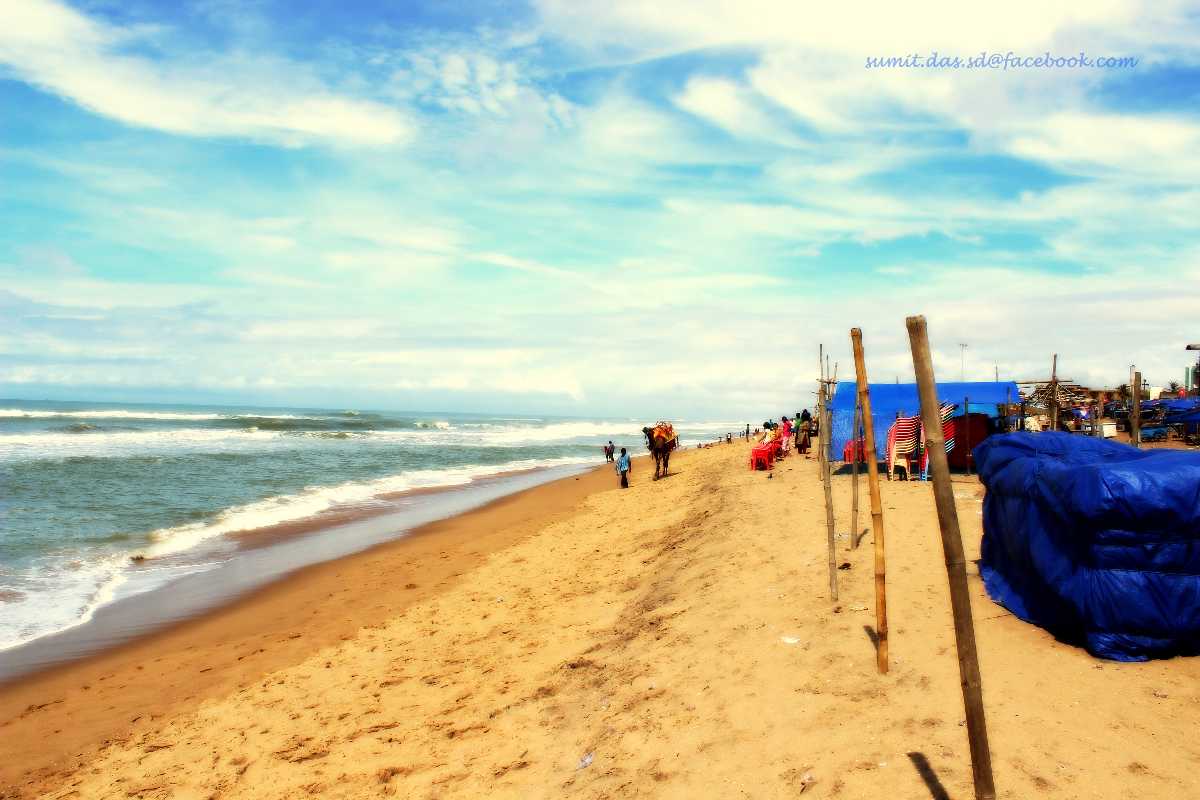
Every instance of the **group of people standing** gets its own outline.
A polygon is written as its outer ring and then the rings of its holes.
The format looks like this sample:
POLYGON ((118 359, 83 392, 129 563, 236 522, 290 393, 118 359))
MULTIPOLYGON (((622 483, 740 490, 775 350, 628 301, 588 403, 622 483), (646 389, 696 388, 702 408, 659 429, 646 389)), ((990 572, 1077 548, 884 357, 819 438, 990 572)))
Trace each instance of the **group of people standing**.
POLYGON ((790 449, 793 441, 797 451, 802 454, 807 454, 811 446, 811 439, 813 432, 813 423, 811 413, 805 409, 790 420, 786 415, 781 417, 779 422, 767 420, 763 424, 763 434, 760 441, 782 441, 785 449, 790 449))

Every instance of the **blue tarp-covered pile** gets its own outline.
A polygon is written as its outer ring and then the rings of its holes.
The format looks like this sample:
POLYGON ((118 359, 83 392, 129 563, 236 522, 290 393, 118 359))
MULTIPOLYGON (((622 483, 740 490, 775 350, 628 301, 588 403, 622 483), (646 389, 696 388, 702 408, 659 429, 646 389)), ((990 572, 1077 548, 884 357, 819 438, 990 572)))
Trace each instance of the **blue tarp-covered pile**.
MULTIPOLYGON (((920 414, 920 406, 916 384, 870 383, 869 388, 878 460, 885 460, 887 433, 898 415, 912 416, 920 414)), ((1014 382, 937 382, 937 393, 939 402, 956 404, 954 416, 962 415, 964 399, 969 397, 971 413, 983 413, 994 418, 999 417, 999 408, 1006 402, 1019 403, 1021 399, 1018 387, 1014 382)), ((838 383, 830 406, 832 426, 831 433, 832 459, 840 460, 846 445, 851 440, 857 388, 856 382, 852 379, 838 383)))
POLYGON ((1200 398, 1192 398, 1164 401, 1166 415, 1163 422, 1173 424, 1186 424, 1190 428, 1200 422, 1200 398))
POLYGON ((981 572, 989 595, 1019 617, 1043 627, 1064 640, 1083 645, 1094 655, 1122 661, 1200 654, 1200 454, 1177 450, 1141 450, 1114 442, 1056 432, 1002 434, 985 440, 974 451, 980 477, 986 487, 981 572))

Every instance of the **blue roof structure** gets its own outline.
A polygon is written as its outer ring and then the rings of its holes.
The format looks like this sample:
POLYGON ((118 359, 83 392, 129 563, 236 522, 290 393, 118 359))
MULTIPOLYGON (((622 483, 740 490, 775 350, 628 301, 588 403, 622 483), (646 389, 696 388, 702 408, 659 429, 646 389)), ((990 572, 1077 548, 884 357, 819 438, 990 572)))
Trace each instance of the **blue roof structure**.
MULTIPOLYGON (((937 387, 939 401, 956 404, 955 416, 962 415, 964 399, 969 399, 970 413, 981 413, 993 417, 1000 417, 1000 406, 1007 402, 1018 403, 1022 399, 1016 382, 938 382, 937 387)), ((917 384, 871 383, 869 387, 877 455, 881 461, 885 458, 887 432, 897 416, 912 416, 920 413, 917 384)), ((830 458, 840 461, 845 445, 851 440, 857 387, 854 381, 839 382, 830 406, 832 421, 831 439, 832 450, 830 458)))

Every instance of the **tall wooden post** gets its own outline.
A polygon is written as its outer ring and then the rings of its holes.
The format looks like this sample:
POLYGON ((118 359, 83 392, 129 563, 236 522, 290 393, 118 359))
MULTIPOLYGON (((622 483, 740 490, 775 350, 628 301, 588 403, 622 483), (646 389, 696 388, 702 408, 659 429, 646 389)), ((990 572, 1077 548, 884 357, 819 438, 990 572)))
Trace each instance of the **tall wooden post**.
MULTIPOLYGON (((824 494, 826 515, 829 577, 831 600, 836 602, 838 598, 837 575, 833 505, 832 499, 830 465, 827 452, 821 464, 822 478, 824 486, 824 494)), ((822 381, 819 391, 822 412, 821 425, 821 447, 824 452, 829 433, 828 392, 827 382, 822 381)))
POLYGON ((888 673, 888 630, 886 606, 886 574, 885 537, 882 506, 879 487, 878 462, 869 392, 869 385, 860 328, 853 328, 851 332, 856 370, 858 401, 861 408, 864 437, 864 451, 866 456, 870 495, 875 563, 876 618, 877 650, 877 669, 882 674, 888 673))
POLYGON ((966 455, 965 459, 966 469, 966 475, 971 475, 971 449, 970 426, 969 397, 964 397, 964 445, 966 449, 966 455))
POLYGON ((824 417, 823 413, 825 378, 825 360, 823 348, 823 344, 819 344, 819 381, 818 402, 816 418, 818 437, 811 444, 817 448, 819 474, 818 479, 823 481, 825 464, 824 455, 825 451, 824 446, 826 434, 824 427, 824 417))
POLYGON ((1129 419, 1130 419, 1130 437, 1132 446, 1140 448, 1141 440, 1140 410, 1141 394, 1141 375, 1140 371, 1135 371, 1134 375, 1133 396, 1129 419))
POLYGON ((926 436, 934 494, 949 582, 961 684, 963 694, 976 800, 992 800, 996 797, 981 689, 981 682, 965 566, 963 547, 946 454, 936 386, 924 316, 907 317, 907 323, 926 436))
POLYGON ((1059 410, 1058 403, 1057 380, 1056 372, 1057 358, 1057 354, 1053 354, 1051 380, 1048 387, 1050 400, 1049 407, 1051 419, 1051 431, 1058 431, 1058 414, 1059 410))
POLYGON ((852 435, 851 439, 853 452, 852 465, 852 501, 850 535, 850 549, 857 549, 859 539, 858 518, 859 496, 859 448, 858 444, 862 422, 861 417, 861 402, 856 398, 852 435))

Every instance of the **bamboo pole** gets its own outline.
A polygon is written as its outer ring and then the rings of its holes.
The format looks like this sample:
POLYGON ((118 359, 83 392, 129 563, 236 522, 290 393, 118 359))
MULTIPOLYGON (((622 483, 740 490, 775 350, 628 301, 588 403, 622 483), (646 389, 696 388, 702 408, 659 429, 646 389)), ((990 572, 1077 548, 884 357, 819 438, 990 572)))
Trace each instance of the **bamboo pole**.
POLYGON ((966 453, 965 457, 966 473, 969 477, 971 473, 971 442, 970 435, 969 402, 969 397, 964 397, 964 432, 966 453))
POLYGON ((906 319, 921 404, 921 410, 929 456, 931 474, 949 584, 961 683, 963 694, 976 800, 993 800, 996 796, 992 772, 978 661, 961 535, 948 467, 934 373, 924 316, 916 316, 906 319))
POLYGON ((823 413, 825 378, 825 360, 823 344, 819 344, 819 367, 818 400, 816 417, 818 433, 818 440, 811 443, 818 448, 818 456, 819 480, 824 480, 824 445, 826 433, 824 429, 824 417, 823 413))
POLYGON ((1134 371, 1134 384, 1131 388, 1133 392, 1133 396, 1129 419, 1130 421, 1130 437, 1132 446, 1140 448, 1141 440, 1140 406, 1141 398, 1141 375, 1140 371, 1134 371))
MULTIPOLYGON (((821 465, 822 478, 824 486, 824 493, 826 516, 830 592, 831 600, 835 602, 838 600, 837 572, 833 508, 831 486, 830 464, 828 454, 824 454, 824 459, 821 465)), ((828 408, 828 385, 822 382, 819 392, 822 412, 821 427, 821 449, 825 450, 828 434, 829 417, 828 408)))
POLYGON ((1058 416, 1059 410, 1057 386, 1058 385, 1056 368, 1057 366, 1057 354, 1053 354, 1051 380, 1049 385, 1050 407, 1050 423, 1052 431, 1058 431, 1058 416))
POLYGON ((859 435, 862 423, 861 418, 861 401, 856 398, 852 435, 851 439, 853 452, 852 463, 852 500, 850 538, 850 549, 857 549, 859 540, 858 530, 859 484, 859 468, 858 447, 859 435))
POLYGON ((875 562, 876 624, 877 644, 877 669, 882 674, 887 673, 889 668, 888 651, 888 629, 886 607, 886 577, 885 538, 882 506, 879 487, 878 463, 870 401, 868 380, 860 329, 854 327, 851 331, 855 362, 858 396, 864 432, 864 450, 866 455, 870 496, 875 562))

